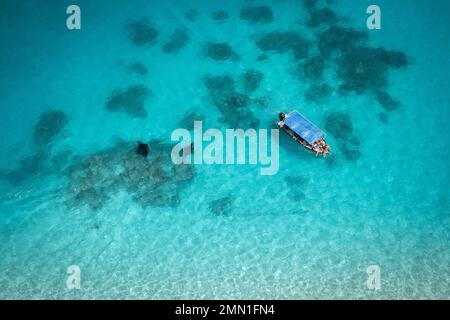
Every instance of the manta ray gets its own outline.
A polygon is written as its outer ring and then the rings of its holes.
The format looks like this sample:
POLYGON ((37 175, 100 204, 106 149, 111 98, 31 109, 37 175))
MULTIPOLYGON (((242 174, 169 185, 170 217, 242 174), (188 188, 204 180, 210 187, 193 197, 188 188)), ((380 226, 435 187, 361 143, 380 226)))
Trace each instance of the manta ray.
POLYGON ((143 143, 139 141, 137 141, 137 144, 136 153, 145 157, 147 157, 148 154, 150 149, 148 145, 148 144, 143 143))

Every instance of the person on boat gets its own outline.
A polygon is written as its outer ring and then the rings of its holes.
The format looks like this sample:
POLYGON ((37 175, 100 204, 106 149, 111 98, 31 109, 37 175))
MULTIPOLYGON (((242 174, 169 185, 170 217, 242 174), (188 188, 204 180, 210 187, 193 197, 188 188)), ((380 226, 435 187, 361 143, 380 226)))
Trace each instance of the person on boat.
POLYGON ((316 156, 321 153, 321 149, 318 143, 314 144, 312 149, 316 154, 316 156))
POLYGON ((278 122, 278 126, 282 128, 283 128, 284 124, 284 120, 286 117, 287 116, 283 113, 280 113, 279 115, 279 119, 280 121, 278 122))

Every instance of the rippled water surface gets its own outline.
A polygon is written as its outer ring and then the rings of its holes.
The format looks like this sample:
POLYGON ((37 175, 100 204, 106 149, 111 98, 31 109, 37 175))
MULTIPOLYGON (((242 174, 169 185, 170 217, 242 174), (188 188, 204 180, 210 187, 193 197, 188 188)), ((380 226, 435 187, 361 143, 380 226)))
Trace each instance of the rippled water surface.
POLYGON ((381 299, 428 298, 448 299, 450 274, 449 123, 450 49, 449 2, 417 0, 377 1, 382 10, 382 30, 368 31, 366 25, 368 1, 303 1, 299 0, 253 1, 77 1, 82 13, 82 30, 68 31, 65 25, 67 1, 3 1, 0 5, 0 124, 2 140, 0 147, 0 298, 146 298, 150 299, 223 298, 324 299, 347 298, 381 299), (280 133, 280 171, 274 176, 261 176, 258 165, 174 166, 170 160, 171 134, 175 128, 191 128, 194 120, 203 120, 203 128, 275 128, 278 112, 298 109, 326 132, 334 155, 324 160, 308 153, 280 133), (67 269, 71 264, 81 267, 81 290, 70 290, 66 288, 67 269), (381 290, 368 290, 366 269, 373 264, 381 268, 381 290), (147 160, 133 152, 137 140, 150 143, 150 153, 147 160))

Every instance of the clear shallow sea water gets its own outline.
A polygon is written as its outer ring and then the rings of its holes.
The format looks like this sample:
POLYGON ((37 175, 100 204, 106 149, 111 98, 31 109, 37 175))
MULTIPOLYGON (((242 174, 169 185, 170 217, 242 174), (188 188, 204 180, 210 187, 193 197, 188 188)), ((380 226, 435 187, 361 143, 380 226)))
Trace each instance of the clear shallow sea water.
MULTIPOLYGON (((68 31, 65 26, 67 1, 5 1, 0 4, 0 122, 2 141, 0 148, 0 281, 0 298, 49 298, 68 299, 125 298, 172 299, 182 298, 363 299, 450 298, 450 270, 449 125, 450 49, 449 1, 376 1, 382 9, 382 30, 368 32, 367 46, 404 52, 410 64, 400 69, 388 69, 385 89, 402 104, 392 112, 382 107, 371 93, 340 95, 338 88, 342 80, 337 74, 339 56, 329 60, 322 81, 332 88, 330 95, 315 103, 304 97, 312 81, 298 71, 305 59, 295 59, 291 53, 267 52, 265 61, 257 60, 263 52, 254 42, 272 30, 295 31, 311 42, 310 57, 317 48, 317 37, 327 26, 307 27, 308 13, 301 1, 82 1, 76 1, 82 11, 82 31, 68 31), (333 158, 317 159, 280 135, 280 170, 276 176, 261 176, 256 166, 195 166, 195 175, 174 193, 171 180, 164 186, 180 200, 170 206, 142 205, 130 185, 116 180, 108 184, 120 155, 126 148, 114 148, 117 139, 170 142, 170 135, 187 113, 194 111, 205 118, 205 127, 230 127, 219 121, 221 114, 212 101, 202 79, 208 75, 231 75, 242 92, 242 74, 249 69, 261 71, 264 79, 255 91, 247 94, 252 99, 264 98, 265 104, 252 103, 249 107, 263 128, 272 128, 279 112, 297 108, 326 131, 332 114, 339 113, 351 121, 350 145, 358 151, 346 152, 343 139, 328 131, 328 140, 333 149, 333 158), (145 85, 153 93, 145 100, 146 118, 131 117, 126 113, 108 111, 105 106, 113 91, 135 85, 145 85), (107 164, 102 181, 90 181, 91 185, 108 185, 98 194, 87 194, 88 205, 73 195, 81 187, 73 174, 87 174, 78 166, 103 151, 107 164), (36 124, 44 111, 63 110, 68 120, 63 129, 46 145, 37 145, 33 139, 36 124), (152 44, 134 45, 124 25, 143 17, 159 32, 152 44), (204 47, 207 42, 227 42, 241 58, 236 61, 217 62, 205 56, 204 47), (267 5, 273 11, 273 22, 252 24, 240 18, 241 7, 267 5), (177 28, 188 34, 189 42, 175 54, 164 54, 162 47, 177 28), (66 288, 66 267, 76 264, 82 271, 81 290, 70 291, 66 288), (366 268, 371 265, 381 266, 382 288, 377 291, 368 290, 366 268), (130 64, 139 62, 149 70, 145 76, 130 72, 130 64), (212 19, 211 13, 222 8, 230 16, 221 23, 212 19), (194 20, 186 19, 185 14, 193 9, 198 12, 194 20), (91 205, 106 194, 110 196, 97 207, 91 205)), ((364 31, 368 1, 336 1, 328 6, 340 17, 333 24, 364 31)), ((130 154, 131 166, 139 169, 140 163, 130 154)))

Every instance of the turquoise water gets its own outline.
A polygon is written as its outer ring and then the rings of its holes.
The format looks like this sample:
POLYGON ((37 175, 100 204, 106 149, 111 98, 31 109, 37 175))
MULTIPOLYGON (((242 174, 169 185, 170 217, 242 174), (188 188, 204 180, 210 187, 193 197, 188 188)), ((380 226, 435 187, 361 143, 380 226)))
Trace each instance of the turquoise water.
POLYGON ((82 30, 68 31, 65 25, 67 1, 2 1, 0 5, 0 120, 2 135, 0 166, 0 297, 73 299, 114 298, 175 299, 186 298, 361 299, 450 298, 450 256, 449 140, 450 34, 450 1, 377 0, 382 12, 382 30, 367 31, 365 10, 372 1, 320 1, 308 9, 301 0, 271 1, 77 1, 82 13, 82 30), (243 98, 239 109, 249 113, 237 125, 273 128, 278 112, 298 109, 327 132, 334 156, 324 159, 313 157, 281 134, 279 174, 261 177, 258 166, 196 166, 175 171, 169 159, 171 131, 201 118, 206 128, 234 128, 234 105, 226 99, 231 94, 243 98), (68 290, 66 269, 73 264, 81 268, 81 290, 68 290), (377 264, 381 271, 381 290, 368 290, 366 268, 377 264), (153 141, 148 162, 133 154, 135 140, 153 141), (228 43, 215 52, 217 61, 208 56, 208 44, 228 43), (260 12, 241 15, 241 8, 268 6, 260 12), (228 76, 228 85, 218 83, 216 76, 228 76), (217 85, 208 90, 208 78, 217 85), (277 30, 276 42, 268 35, 277 30), (329 7, 335 15, 318 9, 329 7))

